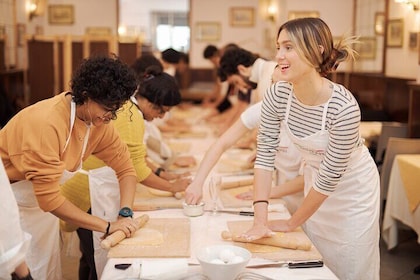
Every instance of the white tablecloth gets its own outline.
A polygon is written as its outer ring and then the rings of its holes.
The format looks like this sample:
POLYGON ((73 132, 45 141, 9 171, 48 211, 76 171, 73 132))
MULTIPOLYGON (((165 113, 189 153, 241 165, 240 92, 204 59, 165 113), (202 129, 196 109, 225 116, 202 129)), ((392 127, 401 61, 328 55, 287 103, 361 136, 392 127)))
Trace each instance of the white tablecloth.
MULTIPOLYGON (((206 213, 202 216, 189 218, 191 223, 191 239, 190 241, 191 255, 190 259, 185 259, 185 262, 195 264, 187 266, 187 276, 198 275, 201 273, 201 267, 197 265, 198 261, 195 256, 196 251, 200 248, 210 245, 221 244, 230 244, 220 238, 220 234, 223 230, 227 230, 227 226, 226 222, 229 220, 252 220, 254 217, 248 217, 231 214, 226 214, 222 213, 215 217, 209 213, 206 213)), ((326 266, 319 268, 291 269, 287 267, 280 267, 249 269, 246 271, 252 271, 262 275, 276 279, 286 279, 290 280, 297 279, 338 279, 326 266)), ((139 279, 140 267, 143 259, 125 258, 110 258, 107 263, 102 274, 102 280, 131 279, 139 279), (137 267, 121 270, 113 268, 116 263, 131 263, 137 267)), ((168 209, 148 212, 146 213, 152 218, 162 218, 175 217, 173 218, 185 217, 180 209, 168 209)), ((280 208, 279 212, 270 213, 271 217, 276 218, 287 218, 289 214, 282 204, 275 206, 280 208)), ((170 259, 146 259, 146 261, 153 262, 163 270, 166 264, 170 264, 170 259)), ((167 279, 180 279, 175 276, 167 279)), ((252 259, 250 264, 259 260, 252 259)), ((136 215, 141 215, 137 211, 136 215)))
MULTIPOLYGON (((405 157, 408 155, 397 155, 394 160, 391 171, 387 197, 386 207, 384 215, 382 234, 382 237, 387 244, 388 250, 392 249, 398 245, 398 223, 401 222, 416 231, 418 238, 418 243, 420 243, 420 206, 413 212, 410 211, 406 194, 400 174, 400 168, 397 160, 405 157)), ((420 190, 420 183, 419 185, 419 192, 420 190)))

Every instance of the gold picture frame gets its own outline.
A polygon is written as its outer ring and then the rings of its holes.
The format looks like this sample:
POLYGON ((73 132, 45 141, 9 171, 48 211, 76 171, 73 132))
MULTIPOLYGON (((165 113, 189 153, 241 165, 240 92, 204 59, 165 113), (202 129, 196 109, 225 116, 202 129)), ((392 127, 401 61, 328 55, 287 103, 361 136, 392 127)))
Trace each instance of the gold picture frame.
POLYGON ((74 6, 72 5, 49 5, 48 8, 48 18, 49 24, 66 25, 70 25, 74 23, 74 6))
POLYGON ((290 20, 300 18, 313 17, 317 17, 317 19, 320 15, 318 11, 290 11, 288 14, 288 20, 290 20))
POLYGON ((254 13, 254 8, 252 7, 235 7, 230 9, 230 25, 236 27, 250 27, 254 26, 255 17, 254 13))
POLYGON ((196 25, 196 32, 195 39, 198 41, 205 41, 207 42, 212 41, 216 41, 220 40, 221 28, 221 26, 219 22, 197 22, 196 25))
POLYGON ((374 27, 375 35, 384 35, 385 23, 385 13, 383 12, 376 12, 375 15, 374 23, 374 27))
POLYGON ((358 54, 358 58, 363 59, 374 59, 376 58, 377 46, 377 41, 376 37, 360 37, 359 39, 359 43, 355 44, 354 48, 355 50, 358 54))
POLYGON ((403 19, 392 19, 394 20, 389 20, 387 30, 387 39, 386 46, 389 47, 402 47, 403 45, 404 22, 403 19))

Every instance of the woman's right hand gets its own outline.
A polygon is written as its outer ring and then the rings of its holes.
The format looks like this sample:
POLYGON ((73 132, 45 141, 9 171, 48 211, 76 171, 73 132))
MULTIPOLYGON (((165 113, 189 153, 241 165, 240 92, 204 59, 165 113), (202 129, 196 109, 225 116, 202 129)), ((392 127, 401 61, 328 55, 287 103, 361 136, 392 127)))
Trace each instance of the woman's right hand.
POLYGON ((193 205, 197 204, 201 201, 202 197, 202 188, 201 186, 197 186, 193 181, 187 188, 185 192, 185 203, 193 205))
POLYGON ((119 230, 123 231, 125 233, 126 237, 130 237, 131 236, 135 233, 138 228, 136 223, 133 218, 127 217, 129 218, 124 218, 120 217, 117 221, 111 223, 109 231, 109 235, 110 234, 119 230))

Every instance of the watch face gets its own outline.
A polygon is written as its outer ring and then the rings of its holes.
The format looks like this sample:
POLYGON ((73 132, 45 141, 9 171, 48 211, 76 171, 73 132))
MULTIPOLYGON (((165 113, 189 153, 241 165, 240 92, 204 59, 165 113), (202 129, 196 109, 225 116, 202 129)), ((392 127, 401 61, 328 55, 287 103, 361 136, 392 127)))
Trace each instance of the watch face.
POLYGON ((119 215, 125 217, 132 217, 133 215, 133 213, 131 209, 127 207, 122 208, 119 212, 119 215))

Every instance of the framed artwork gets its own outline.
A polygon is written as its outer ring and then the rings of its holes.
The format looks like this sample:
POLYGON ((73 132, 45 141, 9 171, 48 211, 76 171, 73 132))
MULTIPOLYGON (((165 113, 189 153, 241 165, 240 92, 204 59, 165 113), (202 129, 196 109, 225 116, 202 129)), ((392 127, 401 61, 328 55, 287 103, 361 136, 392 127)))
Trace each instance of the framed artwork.
POLYGON ((313 17, 319 17, 320 15, 318 11, 290 11, 288 15, 288 19, 290 20, 298 18, 313 17))
POLYGON ((197 22, 196 25, 196 37, 195 35, 196 40, 201 41, 216 41, 220 40, 221 27, 220 23, 216 22, 197 22))
POLYGON ((374 30, 376 35, 384 35, 385 21, 385 14, 382 12, 377 12, 375 13, 374 30))
POLYGON ((355 44, 354 48, 357 52, 358 54, 358 58, 365 59, 375 59, 376 55, 377 47, 376 37, 360 37, 359 39, 359 43, 355 44))
POLYGON ((72 5, 49 5, 48 8, 48 18, 49 24, 54 24, 69 25, 74 23, 74 6, 72 5))
POLYGON ((112 32, 110 27, 86 27, 85 32, 86 35, 97 36, 110 36, 112 32))
POLYGON ((389 20, 388 24, 387 33, 387 39, 386 46, 389 47, 402 47, 403 45, 403 38, 404 26, 403 19, 396 19, 392 20, 389 20))
POLYGON ((409 35, 409 48, 413 49, 417 48, 418 42, 418 33, 416 32, 410 32, 409 35))
POLYGON ((254 26, 254 8, 250 7, 233 7, 235 8, 231 8, 230 19, 230 24, 231 26, 242 27, 249 27, 254 26))

